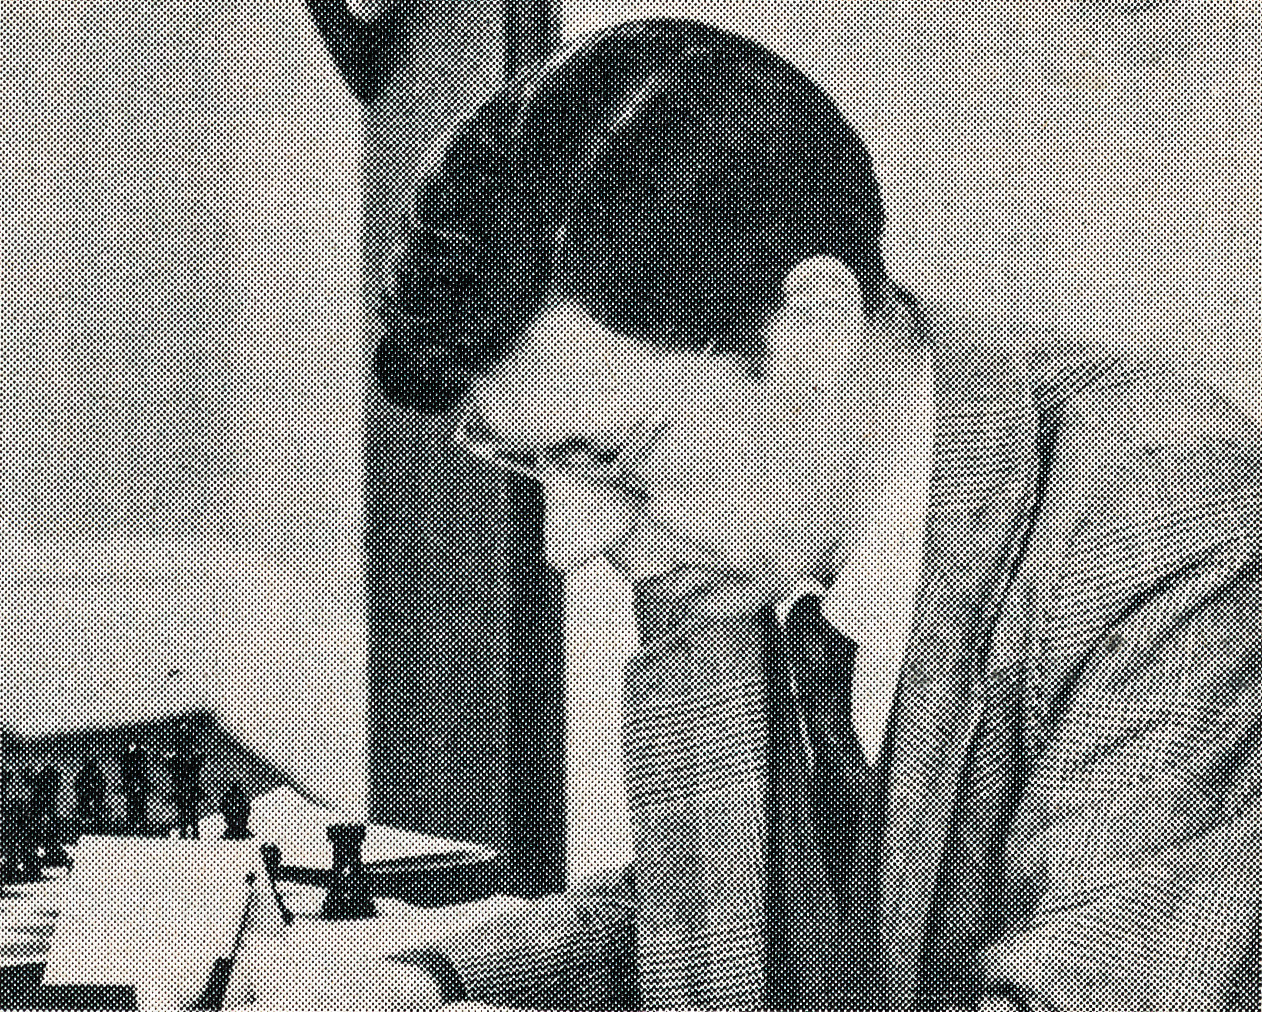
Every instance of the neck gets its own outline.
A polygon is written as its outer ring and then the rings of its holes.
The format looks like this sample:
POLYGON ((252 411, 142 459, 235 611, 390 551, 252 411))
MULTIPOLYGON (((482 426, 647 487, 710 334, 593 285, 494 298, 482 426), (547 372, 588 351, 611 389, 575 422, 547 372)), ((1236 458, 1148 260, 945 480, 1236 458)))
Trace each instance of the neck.
POLYGON ((931 347, 921 341, 901 350, 898 368, 882 370, 863 390, 867 406, 864 445, 854 453, 851 490, 854 509, 846 543, 840 546, 835 563, 840 571, 854 554, 870 558, 887 554, 906 558, 908 544, 923 537, 923 510, 931 480, 934 456, 934 385, 931 347))

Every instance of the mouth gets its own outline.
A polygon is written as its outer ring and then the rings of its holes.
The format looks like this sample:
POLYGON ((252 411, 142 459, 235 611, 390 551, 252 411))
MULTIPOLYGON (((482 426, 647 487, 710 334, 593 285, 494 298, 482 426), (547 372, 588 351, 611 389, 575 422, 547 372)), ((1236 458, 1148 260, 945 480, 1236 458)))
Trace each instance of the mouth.
POLYGON ((690 572, 696 580, 698 573, 713 578, 722 571, 730 568, 716 551, 701 544, 680 538, 668 523, 645 516, 630 526, 622 537, 607 547, 605 554, 609 562, 637 591, 649 589, 658 584, 687 580, 690 572))

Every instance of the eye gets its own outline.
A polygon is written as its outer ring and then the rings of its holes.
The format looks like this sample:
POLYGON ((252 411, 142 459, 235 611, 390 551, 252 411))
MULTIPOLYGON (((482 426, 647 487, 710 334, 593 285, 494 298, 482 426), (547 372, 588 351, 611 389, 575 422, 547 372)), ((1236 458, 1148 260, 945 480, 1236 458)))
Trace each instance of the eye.
POLYGON ((560 471, 588 471, 610 466, 617 461, 619 449, 603 449, 595 446, 585 439, 574 438, 550 448, 546 453, 549 462, 560 471))
POLYGON ((508 464, 513 468, 532 471, 536 469, 538 462, 536 454, 526 451, 518 451, 501 449, 495 454, 498 458, 508 464))

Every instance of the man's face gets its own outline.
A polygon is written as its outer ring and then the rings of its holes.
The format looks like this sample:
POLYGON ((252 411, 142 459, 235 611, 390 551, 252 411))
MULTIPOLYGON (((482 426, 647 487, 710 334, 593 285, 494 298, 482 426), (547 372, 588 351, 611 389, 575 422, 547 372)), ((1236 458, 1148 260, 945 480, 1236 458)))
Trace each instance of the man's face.
POLYGON ((503 449, 520 452, 548 451, 560 470, 545 466, 546 548, 549 564, 566 572, 603 553, 633 584, 689 570, 704 570, 725 586, 719 612, 746 610, 781 596, 805 574, 819 575, 827 568, 852 506, 843 492, 862 415, 845 405, 862 405, 864 399, 820 394, 792 361, 793 343, 776 345, 764 370, 752 370, 747 363, 691 352, 667 351, 604 328, 579 307, 559 303, 539 313, 513 354, 473 386, 471 400, 481 425, 503 449), (623 474, 616 486, 561 474, 573 450, 604 461, 628 445, 622 456, 623 474))

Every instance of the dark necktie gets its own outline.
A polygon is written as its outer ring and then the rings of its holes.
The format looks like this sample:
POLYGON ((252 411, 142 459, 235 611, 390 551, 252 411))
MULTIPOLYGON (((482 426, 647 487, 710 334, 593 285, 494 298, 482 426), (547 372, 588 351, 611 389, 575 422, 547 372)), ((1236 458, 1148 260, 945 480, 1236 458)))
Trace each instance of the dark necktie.
POLYGON ((853 727, 851 716, 852 684, 857 645, 822 618, 819 596, 809 595, 797 599, 784 622, 784 640, 797 721, 806 739, 804 745, 811 760, 812 814, 818 846, 843 918, 857 899, 850 895, 854 877, 848 874, 851 855, 861 832, 876 774, 867 762, 853 727))

